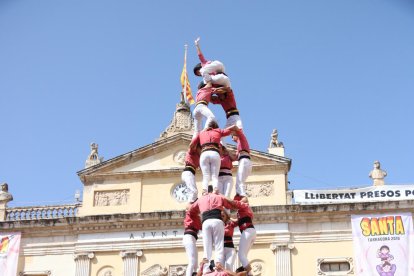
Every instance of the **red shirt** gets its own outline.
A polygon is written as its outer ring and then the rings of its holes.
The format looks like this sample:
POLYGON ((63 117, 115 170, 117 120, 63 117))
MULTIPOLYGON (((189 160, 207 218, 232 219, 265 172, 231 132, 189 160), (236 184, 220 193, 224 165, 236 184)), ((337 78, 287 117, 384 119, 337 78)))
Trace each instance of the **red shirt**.
POLYGON ((239 130, 237 133, 238 138, 237 145, 237 153, 240 153, 240 151, 246 151, 250 153, 250 148, 246 137, 243 132, 244 131, 239 130))
POLYGON ((253 219, 253 212, 250 207, 249 204, 243 202, 237 201, 235 201, 238 208, 237 216, 239 219, 245 217, 250 217, 252 221, 253 219))
POLYGON ((202 101, 206 101, 208 105, 209 102, 211 102, 212 88, 212 87, 205 87, 198 90, 196 96, 196 102, 202 101))
POLYGON ((248 228, 251 228, 253 225, 253 212, 250 207, 249 204, 242 202, 237 202, 236 200, 236 204, 238 209, 237 215, 238 219, 238 225, 241 232, 242 232, 248 228))
POLYGON ((185 165, 187 165, 191 166, 195 169, 197 169, 199 166, 199 162, 200 156, 197 152, 197 151, 188 150, 185 157, 185 165))
POLYGON ((197 137, 195 139, 199 138, 199 142, 201 146, 207 143, 214 143, 219 144, 221 140, 222 137, 227 136, 231 134, 231 130, 225 129, 221 129, 218 128, 214 129, 208 129, 201 131, 197 137))
POLYGON ((230 221, 225 224, 225 231, 224 236, 233 237, 234 232, 234 228, 237 226, 237 222, 234 222, 230 220, 230 221))
POLYGON ((201 230, 202 228, 201 220, 199 214, 196 212, 192 212, 189 210, 187 210, 186 213, 184 221, 184 227, 185 229, 190 228, 196 230, 201 230))
POLYGON ((214 104, 221 104, 221 105, 226 113, 227 112, 231 110, 237 109, 236 103, 233 91, 230 89, 227 90, 229 91, 220 95, 215 99, 213 99, 210 101, 214 104), (224 98, 219 98, 222 97, 224 98))
POLYGON ((232 160, 230 156, 228 155, 223 155, 225 156, 221 156, 221 164, 220 169, 226 169, 231 170, 233 167, 232 160))
POLYGON ((193 204, 190 208, 191 211, 204 213, 204 212, 216 209, 223 209, 223 207, 229 209, 233 208, 233 207, 230 203, 224 196, 215 194, 213 193, 209 193, 207 194, 202 196, 195 202, 193 204))

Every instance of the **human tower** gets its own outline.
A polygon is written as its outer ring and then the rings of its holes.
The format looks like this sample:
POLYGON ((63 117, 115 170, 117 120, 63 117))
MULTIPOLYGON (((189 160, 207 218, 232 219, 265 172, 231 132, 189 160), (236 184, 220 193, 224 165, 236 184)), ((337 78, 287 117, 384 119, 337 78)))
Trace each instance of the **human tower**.
POLYGON ((250 249, 256 238, 256 231, 253 225, 253 213, 249 205, 245 190, 245 182, 251 171, 250 148, 243 130, 242 123, 231 86, 230 80, 226 73, 223 63, 217 60, 206 60, 201 51, 198 37, 195 42, 200 62, 194 68, 194 74, 202 78, 196 96, 195 107, 193 111, 194 123, 194 134, 185 158, 185 167, 182 173, 182 180, 186 184, 188 192, 188 202, 184 224, 185 228, 183 242, 189 261, 185 276, 216 275, 250 275, 251 268, 247 256, 250 249), (219 104, 223 107, 227 120, 224 129, 220 129, 213 113, 208 107, 210 103, 219 104), (241 265, 235 272, 232 271, 236 256, 235 246, 232 239, 234 230, 238 225, 241 235, 237 254, 241 265), (232 163, 238 159, 238 166, 236 178, 236 195, 232 201, 229 197, 233 186, 232 163), (223 138, 230 135, 237 144, 237 153, 233 154, 227 150, 223 138), (200 229, 202 231, 203 243, 203 259, 199 265, 196 243, 200 229), (199 198, 195 180, 195 173, 199 166, 202 173, 202 192, 199 198), (237 218, 230 218, 229 209, 237 209, 237 218), (203 129, 203 118, 206 122, 203 129), (212 252, 214 247, 214 259, 212 252))

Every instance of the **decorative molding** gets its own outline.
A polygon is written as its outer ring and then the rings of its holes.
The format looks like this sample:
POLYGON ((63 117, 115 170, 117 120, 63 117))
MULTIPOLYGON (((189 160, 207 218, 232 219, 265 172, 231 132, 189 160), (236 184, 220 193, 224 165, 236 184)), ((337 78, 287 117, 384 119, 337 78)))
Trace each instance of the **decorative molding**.
POLYGON ((265 270, 265 264, 263 260, 257 259, 250 262, 252 268, 251 273, 253 276, 262 276, 266 275, 265 270))
POLYGON ((133 258, 138 257, 138 258, 142 256, 143 256, 143 251, 141 250, 130 250, 128 251, 121 251, 120 254, 122 258, 133 258))
POLYGON ((80 260, 82 259, 84 260, 89 259, 93 259, 95 256, 96 255, 92 252, 83 252, 81 253, 76 253, 74 256, 75 262, 76 260, 80 260))
POLYGON ((160 265, 158 264, 156 264, 152 266, 145 270, 140 274, 143 276, 167 276, 168 274, 168 270, 165 266, 164 268, 160 265))
POLYGON ((125 189, 121 190, 115 190, 99 191, 95 191, 94 196, 94 206, 114 206, 127 205, 129 197, 129 189, 125 189))
POLYGON ((270 245, 270 249, 274 252, 278 249, 284 249, 291 250, 295 248, 295 245, 292 243, 273 243, 270 245))
MULTIPOLYGON (((136 179, 142 177, 148 176, 155 177, 170 177, 174 176, 181 175, 182 171, 182 167, 176 168, 153 170, 134 171, 122 172, 100 172, 95 174, 87 175, 82 175, 81 180, 85 183, 91 183, 96 181, 113 180, 117 180, 136 179)), ((278 170, 284 173, 288 172, 286 165, 282 163, 277 163, 275 164, 253 164, 252 169, 257 172, 269 171, 273 173, 278 170)), ((236 168, 239 166, 235 163, 234 168, 236 168)), ((108 167, 107 170, 111 170, 111 167, 108 167)))
POLYGON ((184 265, 170 265, 169 268, 169 274, 167 275, 174 276, 184 276, 186 273, 187 265, 183 264, 184 265))
POLYGON ((184 165, 185 163, 185 159, 186 151, 184 150, 180 150, 174 153, 173 158, 174 162, 178 163, 180 165, 184 165))
POLYGON ((248 197, 253 197, 251 198, 260 197, 268 197, 273 195, 274 193, 274 181, 257 181, 253 182, 247 182, 246 185, 246 193, 248 197))
POLYGON ((105 266, 100 269, 99 270, 97 274, 97 276, 115 276, 114 269, 112 266, 105 266))

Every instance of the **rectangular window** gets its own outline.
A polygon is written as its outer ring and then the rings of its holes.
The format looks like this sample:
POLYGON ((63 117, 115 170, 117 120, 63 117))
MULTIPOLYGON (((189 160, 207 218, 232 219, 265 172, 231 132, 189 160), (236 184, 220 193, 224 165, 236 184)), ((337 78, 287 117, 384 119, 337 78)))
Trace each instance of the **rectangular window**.
POLYGON ((19 276, 52 276, 51 271, 27 271, 23 272, 21 272, 20 271, 19 276))
POLYGON ((351 274, 352 274, 353 268, 353 259, 351 258, 321 258, 317 260, 318 264, 318 275, 335 276, 345 276, 351 274))

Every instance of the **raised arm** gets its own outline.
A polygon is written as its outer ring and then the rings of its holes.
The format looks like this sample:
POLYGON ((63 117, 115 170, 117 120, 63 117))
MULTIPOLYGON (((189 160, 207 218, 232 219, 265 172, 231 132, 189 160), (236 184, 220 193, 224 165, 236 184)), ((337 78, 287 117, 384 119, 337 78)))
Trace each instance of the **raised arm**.
POLYGON ((197 50, 197 54, 199 58, 202 65, 206 64, 208 62, 205 58, 201 50, 199 42, 200 41, 200 37, 198 37, 195 41, 195 45, 197 50))

